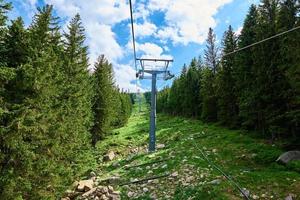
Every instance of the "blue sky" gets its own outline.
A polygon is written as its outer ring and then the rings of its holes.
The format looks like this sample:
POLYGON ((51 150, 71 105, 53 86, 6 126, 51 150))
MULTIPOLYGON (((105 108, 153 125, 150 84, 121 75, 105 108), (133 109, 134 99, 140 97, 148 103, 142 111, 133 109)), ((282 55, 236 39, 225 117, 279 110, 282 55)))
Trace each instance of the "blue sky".
MULTIPOLYGON (((219 43, 224 32, 230 24, 238 32, 240 31, 249 7, 252 3, 257 4, 260 0, 148 0, 133 0, 135 24, 135 28, 137 39, 137 57, 160 58, 173 58, 174 62, 171 66, 170 70, 175 74, 179 73, 184 63, 190 63, 191 59, 203 54, 208 28, 210 27, 214 28, 219 43)), ((82 0, 11 0, 15 9, 10 14, 11 19, 22 16, 27 26, 31 23, 32 17, 36 11, 36 7, 48 4, 54 5, 55 15, 61 17, 61 26, 65 31, 68 22, 76 13, 80 14, 86 31, 87 39, 86 43, 89 47, 91 68, 98 55, 103 54, 113 63, 115 75, 116 83, 119 87, 135 92, 137 87, 147 91, 150 87, 150 80, 139 81, 138 86, 135 85, 135 71, 133 63, 133 54, 130 27, 130 20, 128 0, 90 0, 86 1, 82 0)), ((158 90, 172 81, 166 82, 158 81, 158 90)))

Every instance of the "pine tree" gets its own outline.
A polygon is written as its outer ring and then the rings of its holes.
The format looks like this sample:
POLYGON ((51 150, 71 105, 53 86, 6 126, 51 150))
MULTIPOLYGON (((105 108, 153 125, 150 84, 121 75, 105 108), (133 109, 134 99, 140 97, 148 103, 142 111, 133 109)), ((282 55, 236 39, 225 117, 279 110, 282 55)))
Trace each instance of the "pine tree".
POLYGON ((25 198, 29 196, 39 199, 46 196, 53 196, 50 191, 45 191, 48 184, 59 185, 57 177, 61 172, 62 177, 67 170, 58 165, 59 161, 63 158, 62 149, 62 142, 58 124, 59 112, 57 106, 59 103, 59 89, 60 72, 59 67, 61 63, 54 52, 51 41, 52 37, 52 30, 57 29, 54 18, 52 16, 52 7, 46 6, 37 13, 29 30, 29 59, 27 63, 21 66, 18 72, 18 76, 22 77, 21 81, 23 101, 19 103, 18 107, 15 109, 13 118, 9 123, 8 127, 5 131, 4 144, 7 152, 6 159, 10 160, 10 164, 6 165, 1 172, 2 180, 4 186, 2 196, 7 199, 24 197, 25 198), (40 177, 43 177, 42 181, 40 177))
POLYGON ((216 44, 216 36, 212 28, 209 28, 208 37, 206 41, 206 49, 204 52, 205 57, 204 55, 206 65, 210 68, 211 68, 214 74, 216 74, 217 70, 218 58, 218 52, 219 50, 216 44))
MULTIPOLYGON (((61 92, 60 98, 62 99, 61 104, 62 104, 60 109, 63 120, 63 125, 60 129, 66 137, 65 142, 65 159, 74 164, 74 169, 79 173, 83 173, 80 168, 85 163, 89 163, 87 159, 91 158, 89 149, 91 136, 90 131, 93 123, 92 100, 93 91, 92 90, 92 77, 89 73, 88 69, 89 65, 88 60, 87 46, 84 45, 85 39, 84 28, 78 13, 70 22, 68 26, 68 31, 64 35, 65 40, 64 41, 63 64, 62 68, 63 76, 63 80, 60 88, 61 92)), ((59 52, 59 48, 55 48, 55 52, 59 52)), ((53 35, 57 36, 57 32, 53 35)))
MULTIPOLYGON (((221 65, 217 77, 217 88, 218 104, 217 102, 218 110, 218 120, 222 123, 231 127, 237 126, 238 107, 235 86, 234 75, 233 75, 235 68, 236 63, 235 62, 235 55, 229 55, 222 58, 221 65)), ((230 25, 228 29, 225 33, 223 39, 223 54, 227 54, 234 51, 236 48, 236 37, 231 26, 230 25)))
POLYGON ((201 91, 200 95, 201 95, 202 102, 201 109, 202 110, 201 117, 204 121, 210 121, 208 122, 216 121, 217 119, 217 100, 215 92, 215 77, 211 69, 209 68, 204 68, 202 71, 201 91))
POLYGON ((3 122, 4 124, 4 118, 8 111, 7 108, 7 102, 5 102, 4 97, 6 93, 6 91, 4 87, 7 82, 15 77, 15 73, 13 69, 8 67, 6 62, 7 58, 5 54, 6 50, 5 41, 5 37, 7 30, 6 24, 7 20, 7 13, 11 8, 11 4, 6 3, 2 0, 0 0, 0 125, 1 127, 3 122))
MULTIPOLYGON (((282 114, 286 109, 286 98, 283 94, 287 87, 287 83, 282 72, 279 68, 280 59, 279 56, 279 43, 278 39, 273 39, 273 40, 262 44, 254 51, 255 61, 253 71, 256 80, 254 86, 255 90, 253 96, 252 108, 255 112, 256 129, 260 130, 264 133, 271 134, 273 139, 278 134, 284 132, 278 124, 281 120, 282 114)), ((276 34, 276 26, 278 10, 278 2, 275 0, 263 0, 259 8, 260 17, 258 22, 257 33, 257 39, 258 41, 276 34)))
POLYGON ((92 144, 95 146, 98 141, 105 138, 105 136, 110 132, 113 115, 113 94, 114 86, 112 70, 112 66, 105 58, 102 54, 98 59, 96 65, 95 63, 94 82, 95 96, 93 104, 94 120, 94 125, 92 131, 92 144))
POLYGON ((185 96, 186 104, 185 109, 188 116, 197 117, 199 116, 199 112, 200 110, 199 105, 202 103, 199 101, 200 97, 199 96, 201 92, 200 90, 200 86, 201 82, 200 77, 201 72, 196 59, 194 58, 191 62, 191 63, 186 75, 186 89, 185 87, 186 93, 186 98, 185 96))
POLYGON ((202 72, 202 74, 201 93, 200 93, 202 101, 201 109, 202 113, 201 114, 201 118, 206 121, 215 121, 217 118, 217 108, 216 87, 215 82, 216 77, 215 76, 218 70, 218 62, 217 64, 218 56, 218 49, 216 46, 216 36, 211 28, 209 30, 208 37, 206 41, 207 42, 206 49, 204 52, 205 56, 204 57, 206 65, 206 67, 202 72))
MULTIPOLYGON (((237 59, 237 67, 234 74, 236 85, 238 98, 239 110, 239 117, 241 118, 242 126, 246 128, 253 129, 255 126, 256 121, 255 120, 255 114, 253 111, 254 93, 255 87, 253 83, 256 79, 254 75, 253 68, 255 58, 253 52, 258 47, 253 47, 250 49, 246 49, 240 52, 236 55, 237 59)), ((251 5, 249 12, 244 22, 243 28, 239 37, 238 46, 240 48, 247 46, 256 42, 256 29, 258 21, 258 16, 257 9, 255 5, 251 5)))
MULTIPOLYGON (((300 58, 300 35, 299 31, 295 31, 281 37, 279 41, 280 43, 280 53, 279 70, 283 73, 284 77, 287 82, 287 88, 283 91, 281 95, 286 97, 287 103, 287 107, 285 113, 282 113, 281 118, 279 122, 280 126, 286 129, 285 133, 286 132, 290 133, 294 136, 299 133, 300 111, 300 99, 299 101, 300 87, 300 66, 299 62, 300 58)), ((299 13, 299 6, 296 0, 285 0, 280 3, 280 9, 278 15, 277 28, 277 32, 281 32, 289 30, 297 26, 297 16, 299 13)))

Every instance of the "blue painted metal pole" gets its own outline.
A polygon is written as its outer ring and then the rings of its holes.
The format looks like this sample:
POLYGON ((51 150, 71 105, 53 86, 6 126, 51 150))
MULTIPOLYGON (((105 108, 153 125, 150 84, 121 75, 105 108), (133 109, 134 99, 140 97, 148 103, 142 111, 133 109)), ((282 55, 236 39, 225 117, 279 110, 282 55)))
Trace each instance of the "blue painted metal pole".
POLYGON ((155 145, 156 137, 155 133, 156 129, 156 75, 157 77, 156 73, 153 73, 152 76, 152 83, 151 100, 151 108, 150 121, 150 125, 149 142, 149 152, 151 152, 155 151, 155 145))

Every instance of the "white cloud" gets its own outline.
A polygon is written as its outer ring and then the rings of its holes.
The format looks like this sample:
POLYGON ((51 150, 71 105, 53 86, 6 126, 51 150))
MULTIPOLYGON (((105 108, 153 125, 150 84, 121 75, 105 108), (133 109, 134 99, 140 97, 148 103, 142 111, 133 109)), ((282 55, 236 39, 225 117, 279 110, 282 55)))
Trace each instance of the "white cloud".
POLYGON ((136 76, 136 73, 134 69, 128 65, 123 65, 119 64, 121 65, 116 65, 114 70, 115 76, 115 77, 119 77, 116 80, 116 85, 119 86, 120 89, 124 89, 128 90, 132 92, 136 92, 137 89, 140 89, 141 92, 144 92, 144 89, 141 88, 140 85, 135 83, 135 77, 134 79, 132 78, 136 76))
POLYGON ((118 44, 115 38, 115 33, 111 30, 111 26, 102 24, 95 22, 90 22, 92 23, 85 24, 86 31, 88 39, 88 46, 89 46, 91 62, 94 62, 99 55, 103 54, 107 57, 110 62, 116 63, 118 59, 123 57, 123 51, 122 47, 118 44))
POLYGON ((242 25, 241 27, 238 28, 235 32, 235 33, 238 37, 241 33, 243 29, 242 25))
MULTIPOLYGON (((121 88, 126 89, 130 89, 131 91, 135 91, 135 85, 131 82, 135 80, 135 71, 129 65, 120 65, 119 60, 123 58, 124 54, 122 46, 117 42, 115 33, 113 31, 113 26, 125 20, 128 20, 130 16, 129 11, 129 6, 127 0, 90 0, 86 1, 80 0, 45 0, 46 3, 54 5, 55 10, 57 11, 59 16, 71 19, 78 12, 81 16, 83 24, 86 30, 87 42, 89 48, 91 68, 93 68, 93 64, 99 55, 104 54, 109 61, 113 63, 116 81, 116 83, 121 88)), ((147 28, 143 34, 153 31, 153 25, 149 24, 145 24, 147 28)))
POLYGON ((165 18, 167 25, 167 27, 161 29, 157 32, 156 36, 161 39, 165 40, 170 39, 174 44, 181 43, 185 45, 191 42, 202 44, 205 40, 209 27, 216 27, 216 21, 214 16, 220 8, 226 4, 231 2, 233 0, 184 0, 186 1, 178 0, 149 0, 149 9, 153 11, 159 10, 165 13, 165 18))
MULTIPOLYGON (((156 25, 147 21, 145 21, 145 22, 141 24, 142 23, 134 23, 135 33, 136 37, 145 37, 153 35, 156 31, 157 29, 156 25)), ((129 26, 131 26, 130 24, 129 26)))

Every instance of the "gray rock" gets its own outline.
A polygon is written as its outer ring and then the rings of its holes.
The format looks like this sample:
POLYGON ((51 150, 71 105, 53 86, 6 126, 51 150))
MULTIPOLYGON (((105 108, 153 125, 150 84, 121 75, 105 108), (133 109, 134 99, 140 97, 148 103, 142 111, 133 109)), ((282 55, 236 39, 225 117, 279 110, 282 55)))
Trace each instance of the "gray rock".
POLYGON ((283 153, 276 161, 276 162, 280 162, 286 164, 291 161, 296 160, 300 160, 300 151, 290 151, 283 153))
POLYGON ((290 194, 284 199, 287 200, 293 200, 295 198, 292 198, 296 195, 290 194))
POLYGON ((91 177, 96 177, 97 176, 95 172, 91 171, 93 172, 90 172, 90 177, 93 178, 91 177))
POLYGON ((96 192, 97 188, 93 188, 83 194, 82 197, 88 197, 92 195, 92 194, 96 192))
POLYGON ((215 180, 214 180, 210 182, 209 183, 213 185, 219 185, 221 182, 221 180, 217 179, 215 180))
POLYGON ((177 177, 178 176, 178 172, 174 172, 170 175, 173 177, 177 177))
POLYGON ((157 150, 165 148, 165 144, 157 144, 157 148, 156 146, 157 150))
POLYGON ((104 162, 111 161, 115 158, 115 153, 113 151, 109 151, 103 158, 103 160, 104 162))
POLYGON ((77 190, 81 192, 85 192, 90 190, 92 189, 94 184, 93 180, 81 180, 83 181, 79 181, 79 183, 77 187, 77 190))
POLYGON ((128 197, 130 198, 134 196, 136 194, 133 192, 129 191, 127 194, 128 197))
POLYGON ((145 187, 144 189, 143 187, 143 192, 146 193, 150 190, 149 189, 145 187))

